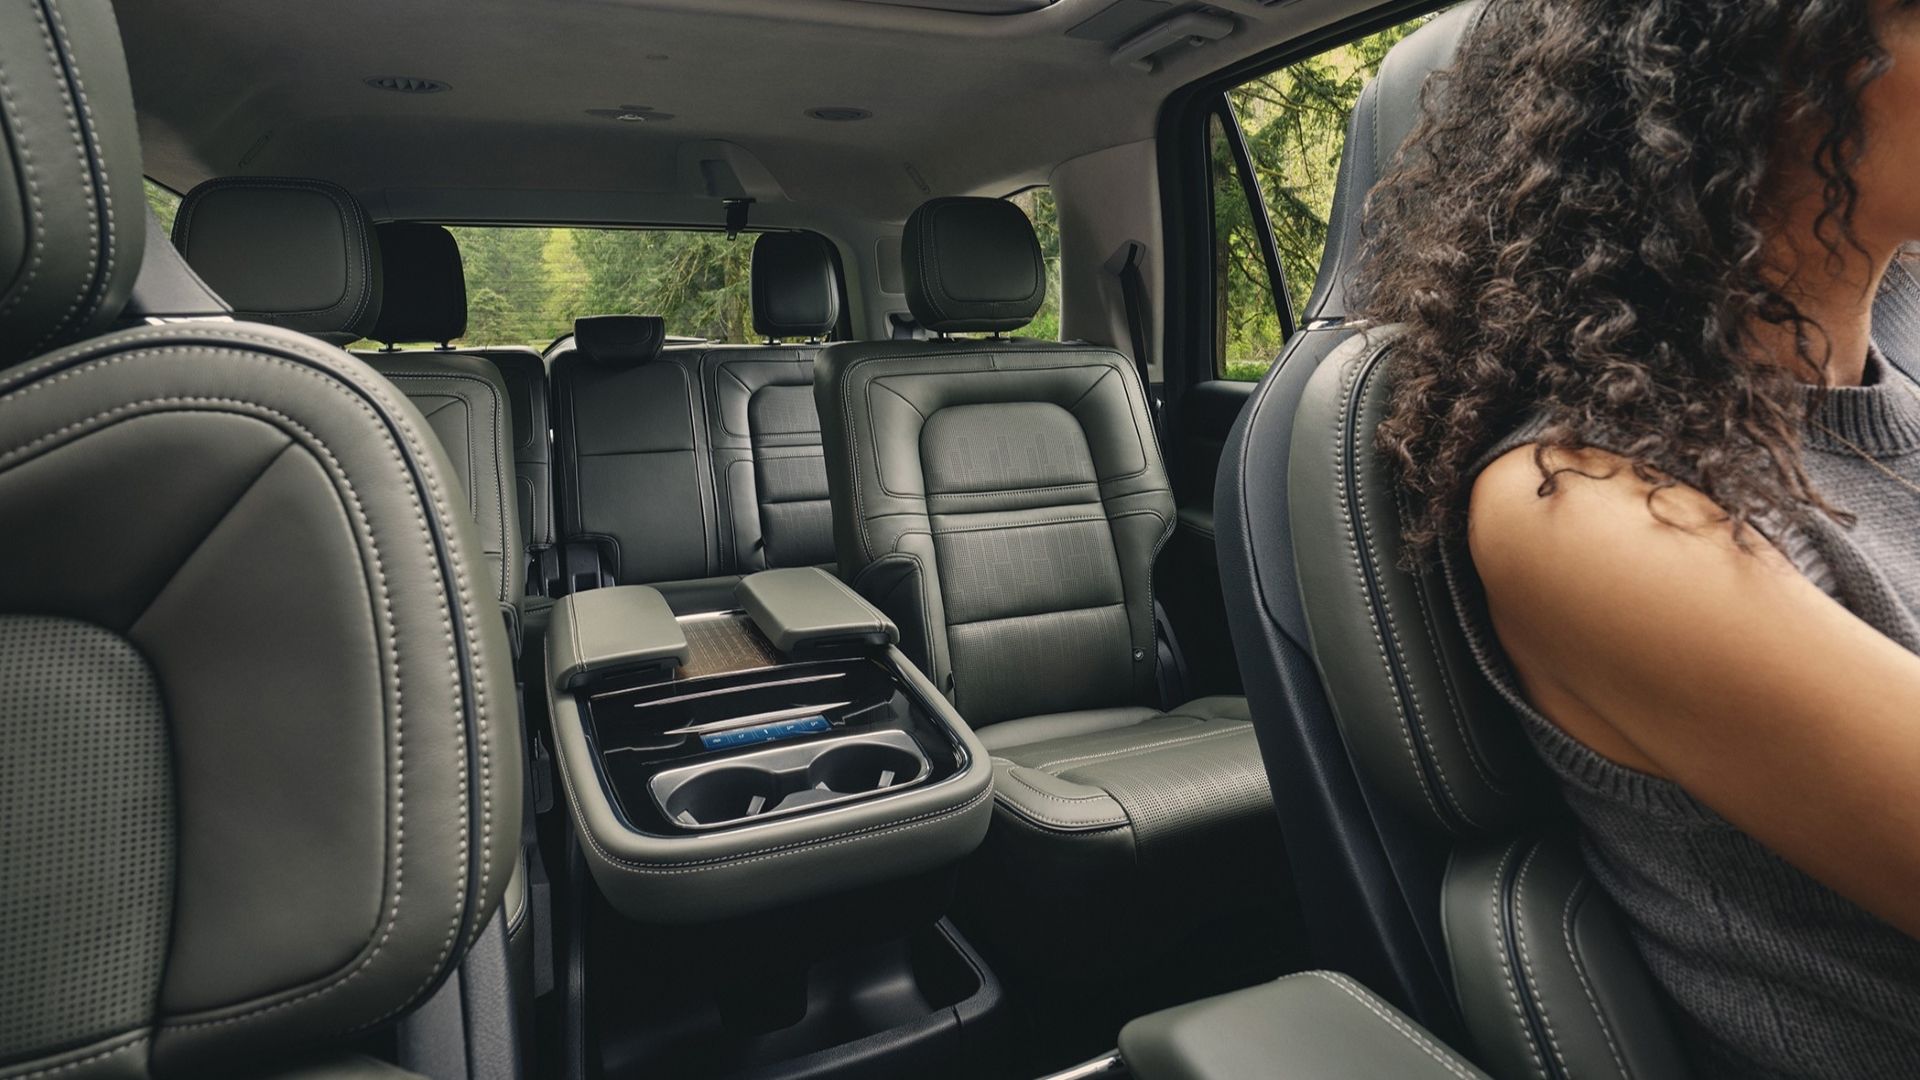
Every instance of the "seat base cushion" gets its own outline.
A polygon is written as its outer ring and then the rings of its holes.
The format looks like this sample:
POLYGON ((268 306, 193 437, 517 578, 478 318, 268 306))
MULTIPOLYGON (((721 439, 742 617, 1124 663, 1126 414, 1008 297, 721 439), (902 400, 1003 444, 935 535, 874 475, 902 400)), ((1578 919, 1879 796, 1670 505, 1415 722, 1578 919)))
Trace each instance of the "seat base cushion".
POLYGON ((995 815, 987 840, 964 876, 962 906, 997 953, 1012 966, 1092 977, 1139 966, 1179 946, 1213 916, 1273 903, 1285 887, 1280 837, 1267 780, 1244 697, 1203 698, 1166 713, 1144 708, 1114 708, 1022 718, 988 726, 979 733, 995 765, 995 815))

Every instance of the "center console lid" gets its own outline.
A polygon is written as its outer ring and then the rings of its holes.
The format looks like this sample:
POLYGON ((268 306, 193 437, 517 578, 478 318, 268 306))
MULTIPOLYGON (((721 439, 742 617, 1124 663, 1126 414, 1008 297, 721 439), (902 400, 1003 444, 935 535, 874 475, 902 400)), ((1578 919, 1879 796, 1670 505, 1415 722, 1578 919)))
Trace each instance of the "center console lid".
POLYGON ((1312 970, 1234 992, 1170 1008, 1129 1022, 1119 1035, 1119 1057, 1132 1080, 1243 1080, 1249 1076, 1276 1080, 1367 1080, 1394 1076, 1411 1080, 1487 1080, 1482 1072, 1392 1006, 1343 974, 1312 970))
POLYGON ((894 626, 831 575, 814 569, 766 571, 744 579, 735 594, 741 610, 675 618, 655 590, 641 586, 593 589, 558 600, 548 641, 548 691, 565 795, 591 871, 608 901, 629 917, 656 923, 709 921, 762 911, 951 864, 977 847, 989 822, 991 769, 987 753, 937 689, 894 647, 894 626))

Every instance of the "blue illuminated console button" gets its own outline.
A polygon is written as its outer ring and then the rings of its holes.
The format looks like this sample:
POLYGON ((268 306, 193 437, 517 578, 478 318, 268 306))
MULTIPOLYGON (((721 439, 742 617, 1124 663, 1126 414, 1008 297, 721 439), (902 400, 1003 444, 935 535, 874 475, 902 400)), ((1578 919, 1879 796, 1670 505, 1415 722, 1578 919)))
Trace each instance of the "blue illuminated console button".
POLYGON ((715 733, 701 736, 702 747, 708 750, 728 749, 829 731, 832 725, 824 716, 814 716, 767 725, 715 733))

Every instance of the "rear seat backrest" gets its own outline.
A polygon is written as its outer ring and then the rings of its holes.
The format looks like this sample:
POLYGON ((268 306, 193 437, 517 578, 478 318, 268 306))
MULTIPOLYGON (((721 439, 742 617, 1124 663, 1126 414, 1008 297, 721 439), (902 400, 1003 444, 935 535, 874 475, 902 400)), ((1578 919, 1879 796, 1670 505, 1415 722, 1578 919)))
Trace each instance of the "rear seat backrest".
POLYGON ((662 352, 666 330, 661 317, 608 315, 577 318, 574 336, 550 356, 555 419, 560 526, 563 541, 592 543, 599 548, 603 567, 615 584, 648 584, 706 578, 721 572, 711 489, 710 458, 706 451, 696 351, 662 352))
POLYGON ((478 357, 493 365, 503 376, 509 400, 515 475, 515 505, 520 535, 530 562, 554 542, 549 409, 545 362, 532 348, 503 346, 451 349, 449 343, 465 335, 467 322, 466 285, 462 258, 455 237, 443 226, 415 222, 388 222, 376 226, 383 267, 384 300, 370 339, 392 346, 403 343, 437 343, 436 354, 478 357))
POLYGON ((770 338, 768 345, 706 348, 699 362, 706 393, 714 475, 723 528, 722 547, 739 573, 769 568, 829 564, 835 561, 830 507, 818 417, 811 390, 818 340, 832 331, 840 316, 837 279, 828 242, 813 233, 768 233, 757 239, 753 253, 751 291, 755 332, 770 338), (779 338, 807 338, 804 345, 777 344, 779 338))
MULTIPOLYGON (((362 206, 346 190, 322 181, 286 178, 231 177, 203 182, 182 200, 172 237, 193 270, 233 305, 237 318, 283 326, 341 345, 374 332, 383 308, 382 259, 377 235, 362 206)), ((507 384, 492 366, 469 357, 437 353, 360 356, 412 400, 443 445, 479 530, 495 600, 518 609, 524 572, 513 507, 507 384)))

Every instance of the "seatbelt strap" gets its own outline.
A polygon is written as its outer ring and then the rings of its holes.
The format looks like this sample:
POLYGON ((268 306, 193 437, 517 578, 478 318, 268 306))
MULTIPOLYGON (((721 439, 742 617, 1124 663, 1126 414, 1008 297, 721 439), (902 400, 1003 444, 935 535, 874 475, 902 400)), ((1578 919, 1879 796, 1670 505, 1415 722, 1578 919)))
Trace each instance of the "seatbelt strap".
POLYGON ((1147 301, 1143 278, 1139 268, 1144 249, 1140 244, 1129 241, 1109 261, 1108 266, 1118 279, 1127 321, 1131 349, 1143 392, 1147 396, 1150 417, 1157 433, 1161 425, 1161 403, 1152 385, 1146 318, 1147 301))

